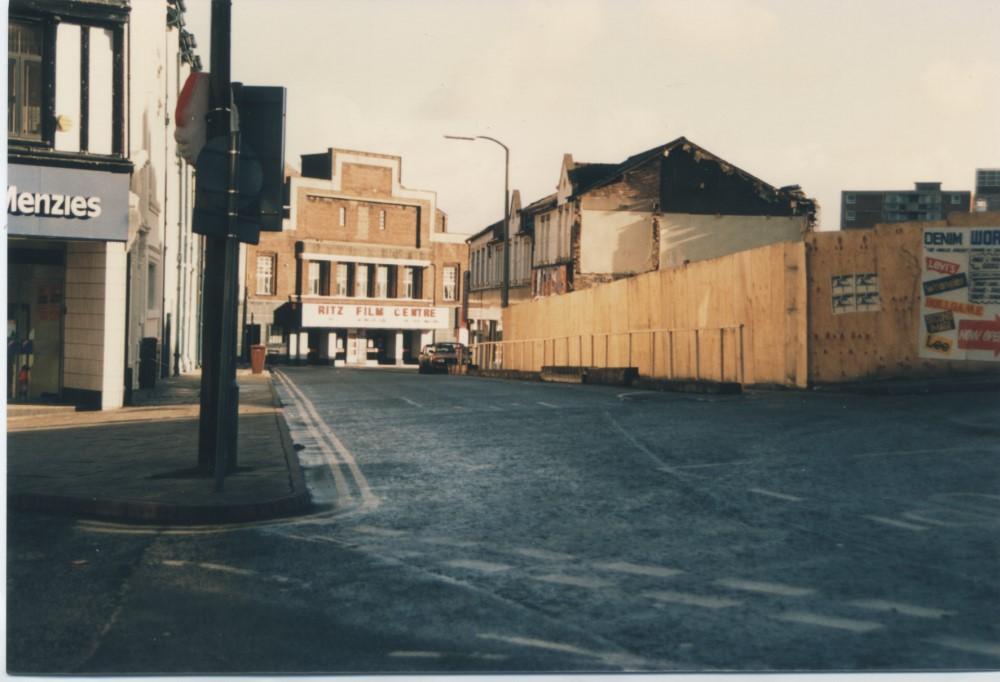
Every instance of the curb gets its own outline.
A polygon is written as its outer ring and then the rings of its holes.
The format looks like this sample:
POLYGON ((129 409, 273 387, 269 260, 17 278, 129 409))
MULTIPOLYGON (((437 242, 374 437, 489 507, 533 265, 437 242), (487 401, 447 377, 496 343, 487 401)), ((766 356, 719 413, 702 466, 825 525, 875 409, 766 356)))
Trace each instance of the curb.
POLYGON ((843 384, 821 384, 814 386, 811 390, 816 392, 880 396, 912 395, 942 393, 1000 391, 1000 380, 989 380, 985 381, 929 381, 861 384, 857 383, 843 384))
POLYGON ((723 382, 704 380, 670 380, 639 377, 632 384, 634 388, 659 391, 723 395, 736 395, 743 393, 743 386, 737 382, 723 382))
POLYGON ((274 414, 279 432, 291 490, 291 494, 255 502, 190 505, 167 504, 137 500, 120 500, 32 493, 8 494, 8 508, 20 511, 52 513, 91 517, 103 519, 155 524, 200 525, 268 520, 305 514, 312 510, 312 502, 293 445, 281 405, 272 381, 268 380, 268 387, 276 410, 274 414))

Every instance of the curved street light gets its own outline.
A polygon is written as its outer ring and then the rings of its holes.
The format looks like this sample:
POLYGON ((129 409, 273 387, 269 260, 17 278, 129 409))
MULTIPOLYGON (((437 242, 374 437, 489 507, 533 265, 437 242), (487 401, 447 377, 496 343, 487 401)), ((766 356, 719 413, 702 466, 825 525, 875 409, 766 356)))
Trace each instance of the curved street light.
POLYGON ((501 296, 501 307, 507 307, 509 302, 509 284, 510 258, 509 253, 510 249, 509 238, 510 208, 509 185, 509 160, 510 152, 508 147, 500 141, 492 137, 480 135, 474 136, 447 135, 443 138, 454 140, 467 141, 486 140, 494 143, 503 148, 505 155, 505 178, 504 201, 503 240, 503 272, 501 296))

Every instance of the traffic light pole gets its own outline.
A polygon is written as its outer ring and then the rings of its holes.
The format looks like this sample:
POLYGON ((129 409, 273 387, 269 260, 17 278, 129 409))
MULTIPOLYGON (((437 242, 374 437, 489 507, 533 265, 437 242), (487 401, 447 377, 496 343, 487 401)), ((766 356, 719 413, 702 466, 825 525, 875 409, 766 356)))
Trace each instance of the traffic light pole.
POLYGON ((208 137, 228 139, 226 231, 223 236, 206 236, 206 257, 205 264, 203 358, 199 429, 199 470, 214 473, 216 492, 222 492, 225 474, 235 470, 237 462, 237 423, 239 388, 236 382, 235 363, 236 312, 239 245, 237 234, 237 212, 240 134, 233 104, 230 77, 231 0, 212 0, 211 14, 210 105, 208 120, 208 137))

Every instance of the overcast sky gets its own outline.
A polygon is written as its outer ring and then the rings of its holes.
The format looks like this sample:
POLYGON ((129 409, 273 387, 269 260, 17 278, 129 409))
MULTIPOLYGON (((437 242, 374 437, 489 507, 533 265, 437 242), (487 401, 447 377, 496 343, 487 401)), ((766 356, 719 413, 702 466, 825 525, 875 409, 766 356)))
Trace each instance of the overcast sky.
MULTIPOLYGON (((945 189, 973 190, 975 168, 1000 165, 1000 3, 993 0, 861 0, 711 0, 686 2, 623 0, 233 0, 233 78, 249 84, 285 86, 288 90, 287 157, 298 168, 299 155, 339 147, 402 155, 404 186, 435 190, 455 232, 474 232, 503 216, 503 154, 492 142, 447 142, 442 134, 495 136, 511 147, 511 184, 527 203, 555 190, 563 152, 579 161, 614 162, 682 135, 775 186, 798 184, 821 203, 823 228, 839 226, 839 192, 844 189, 906 189, 915 181, 941 181, 945 189)), ((209 61, 209 0, 188 0, 188 24, 207 69, 209 61)))

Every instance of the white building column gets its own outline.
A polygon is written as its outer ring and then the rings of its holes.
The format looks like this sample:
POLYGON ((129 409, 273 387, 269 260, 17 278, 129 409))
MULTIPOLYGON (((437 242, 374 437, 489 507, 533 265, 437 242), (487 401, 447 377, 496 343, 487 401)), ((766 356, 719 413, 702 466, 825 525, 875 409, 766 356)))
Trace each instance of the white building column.
POLYGON ((403 331, 396 331, 394 334, 394 358, 396 366, 404 364, 404 344, 403 331))
POLYGON ((122 407, 124 398, 124 361, 125 333, 127 261, 124 242, 106 242, 105 260, 104 305, 104 319, 101 406, 104 410, 122 407))

